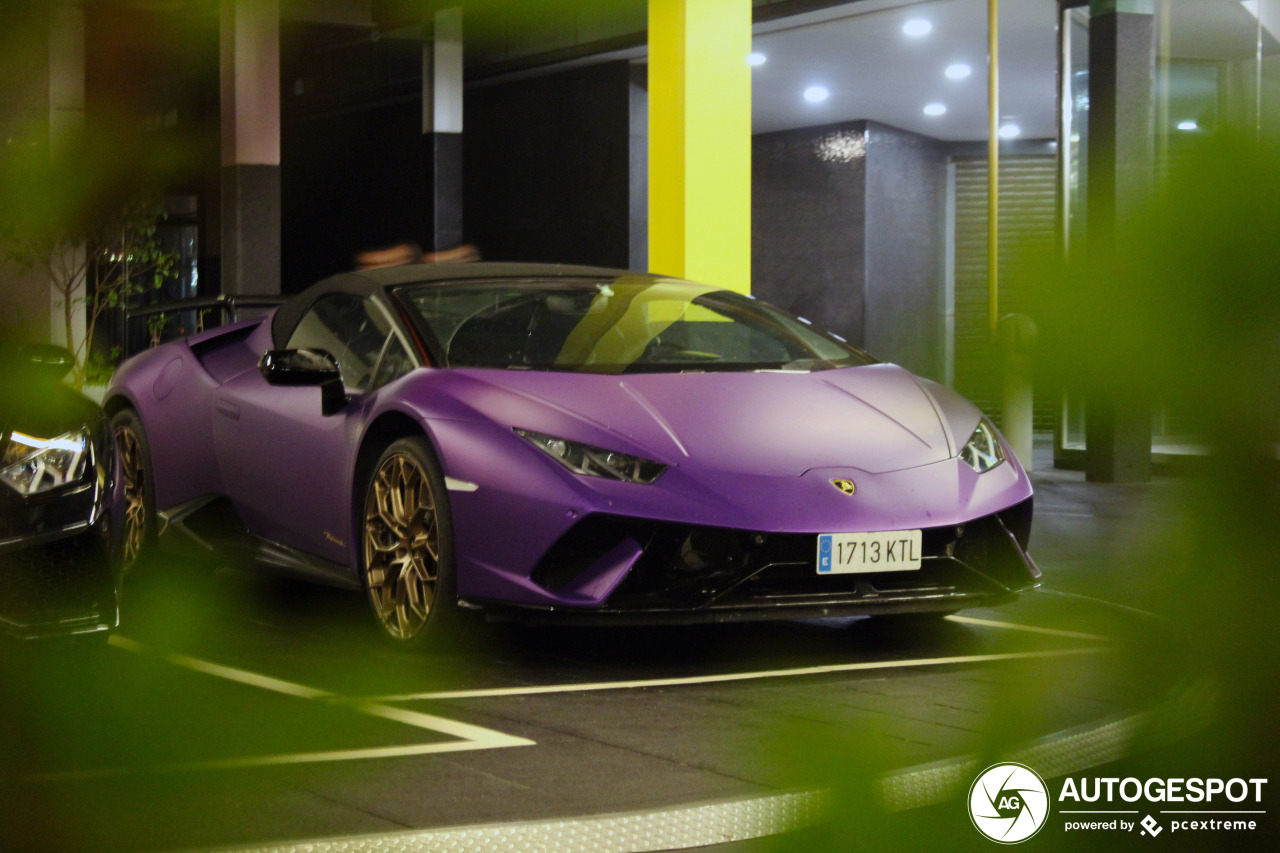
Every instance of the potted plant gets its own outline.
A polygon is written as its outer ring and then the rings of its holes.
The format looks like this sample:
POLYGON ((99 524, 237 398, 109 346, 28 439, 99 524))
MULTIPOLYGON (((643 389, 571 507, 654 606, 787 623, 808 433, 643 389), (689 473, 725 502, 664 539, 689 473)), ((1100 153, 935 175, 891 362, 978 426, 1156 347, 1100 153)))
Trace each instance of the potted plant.
POLYGON ((164 216, 163 196, 153 188, 137 189, 98 207, 93 215, 72 219, 56 219, 45 223, 29 221, 0 233, 0 258, 25 271, 38 271, 47 277, 56 306, 60 307, 65 337, 75 362, 68 378, 77 389, 107 382, 119 355, 119 347, 94 341, 99 322, 107 312, 123 308, 145 292, 158 289, 175 270, 178 255, 166 250, 155 233, 164 216), (77 315, 83 313, 84 331, 77 335, 77 315))

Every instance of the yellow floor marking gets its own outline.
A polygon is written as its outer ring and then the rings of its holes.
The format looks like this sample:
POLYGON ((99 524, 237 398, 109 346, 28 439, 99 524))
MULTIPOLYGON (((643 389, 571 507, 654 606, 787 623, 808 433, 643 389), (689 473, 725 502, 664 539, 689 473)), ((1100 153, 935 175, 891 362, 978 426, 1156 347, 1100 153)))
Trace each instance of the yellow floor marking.
POLYGON ((956 656, 924 659, 890 660, 827 665, 787 669, 686 677, 591 683, 580 683, 429 692, 373 697, 369 701, 396 702, 486 698, 676 686, 683 686, 883 669, 907 668, 1096 654, 1105 650, 1098 647, 1049 651, 956 656))

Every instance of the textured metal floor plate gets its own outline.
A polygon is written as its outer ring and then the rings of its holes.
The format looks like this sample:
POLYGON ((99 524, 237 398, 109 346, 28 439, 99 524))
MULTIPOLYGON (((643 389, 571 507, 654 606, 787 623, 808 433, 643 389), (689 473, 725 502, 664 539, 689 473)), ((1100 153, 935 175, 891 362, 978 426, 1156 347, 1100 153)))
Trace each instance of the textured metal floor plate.
POLYGON ((764 837, 798 829, 817 821, 826 798, 821 792, 805 791, 659 810, 582 818, 426 830, 289 843, 269 846, 235 848, 234 853, 457 853, 491 853, 499 850, 526 853, 642 853, 646 851, 678 850, 764 837))

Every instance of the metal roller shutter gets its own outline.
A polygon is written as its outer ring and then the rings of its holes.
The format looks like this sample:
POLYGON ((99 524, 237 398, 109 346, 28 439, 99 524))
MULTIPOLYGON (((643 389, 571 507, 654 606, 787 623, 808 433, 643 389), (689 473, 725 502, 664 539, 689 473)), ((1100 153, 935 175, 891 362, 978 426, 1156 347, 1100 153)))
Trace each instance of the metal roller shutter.
MULTIPOLYGON (((988 165, 985 158, 955 158, 954 275, 955 311, 955 387, 1000 422, 1000 382, 998 345, 989 340, 987 281, 987 187, 988 165)), ((1012 274, 1015 259, 1026 250, 1038 254, 1050 250, 1055 239, 1056 181, 1056 158, 1050 155, 1002 156, 1000 163, 1000 314, 1023 313, 1036 319, 1025 277, 1012 274)), ((1034 428, 1037 432, 1053 430, 1054 402, 1052 395, 1036 389, 1034 408, 1034 428)))

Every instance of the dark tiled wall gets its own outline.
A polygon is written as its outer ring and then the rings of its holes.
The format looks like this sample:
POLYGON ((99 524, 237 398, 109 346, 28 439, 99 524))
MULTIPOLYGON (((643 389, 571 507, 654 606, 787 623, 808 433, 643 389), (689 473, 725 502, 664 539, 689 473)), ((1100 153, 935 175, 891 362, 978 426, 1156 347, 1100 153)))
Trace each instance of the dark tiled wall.
POLYGON ((432 218, 432 158, 421 131, 421 99, 360 107, 344 105, 343 111, 315 115, 284 124, 282 131, 282 281, 284 293, 295 293, 326 276, 352 269, 356 253, 408 241, 429 247, 432 218))
POLYGON ((281 238, 282 284, 285 293, 297 292, 323 277, 352 268, 356 253, 408 241, 432 247, 435 140, 422 134, 422 43, 411 39, 387 38, 373 41, 349 28, 287 23, 282 26, 281 69, 281 238))
POLYGON ((648 268, 648 105, 647 65, 631 65, 630 106, 630 202, 629 206, 630 236, 629 269, 645 272, 648 268))
POLYGON ((464 229, 468 240, 477 242, 486 259, 596 264, 627 268, 632 249, 631 212, 631 169, 632 79, 628 62, 613 62, 536 78, 470 89, 466 92, 464 126, 464 229))
POLYGON ((943 346, 945 170, 945 155, 940 142, 924 136, 869 122, 867 139, 866 296, 866 346, 870 351, 931 378, 942 379, 943 346))
POLYGON ((935 378, 942 374, 943 231, 945 195, 945 152, 938 141, 872 122, 855 122, 757 135, 753 146, 753 294, 813 320, 879 356, 935 378))
MULTIPOLYGON (((647 254, 646 99, 642 69, 639 78, 627 62, 616 62, 544 77, 466 90, 463 138, 448 134, 421 134, 421 90, 402 92, 372 104, 352 103, 334 94, 327 110, 293 107, 284 125, 283 148, 285 291, 295 292, 324 276, 350 268, 356 252, 409 240, 427 248, 446 248, 459 241, 475 242, 487 259, 599 264, 618 267, 643 266, 647 254), (449 208, 446 199, 462 195, 463 210, 449 208), (441 207, 433 182, 440 183, 446 203, 441 207)), ((328 69, 337 78, 360 71, 353 67, 328 69)))
POLYGON ((866 125, 865 121, 757 135, 753 141, 752 234, 752 291, 758 297, 819 323, 859 346, 865 345, 865 247, 867 166, 865 156, 866 125))

